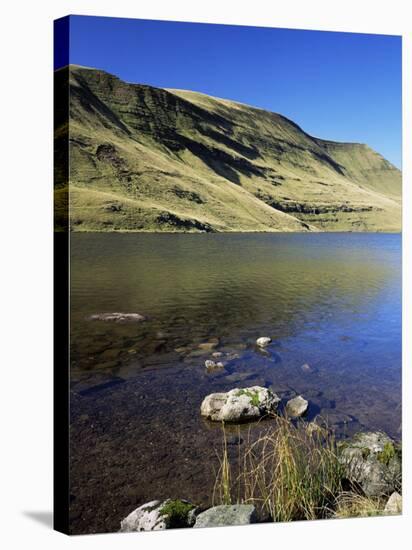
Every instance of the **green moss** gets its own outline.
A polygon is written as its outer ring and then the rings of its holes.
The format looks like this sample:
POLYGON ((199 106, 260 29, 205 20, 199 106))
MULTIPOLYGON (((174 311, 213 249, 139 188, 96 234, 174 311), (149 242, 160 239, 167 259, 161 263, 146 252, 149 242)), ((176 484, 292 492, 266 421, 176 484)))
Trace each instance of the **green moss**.
POLYGON ((190 503, 180 500, 169 500, 159 511, 160 515, 166 516, 165 521, 169 529, 170 528, 176 528, 187 527, 188 523, 187 521, 189 512, 196 507, 190 503))
POLYGON ((396 454, 394 446, 391 442, 386 442, 383 449, 381 452, 377 453, 377 457, 378 461, 385 465, 388 465, 392 458, 394 458, 396 454))
POLYGON ((252 406, 259 407, 260 403, 259 395, 257 391, 253 392, 249 390, 242 389, 238 391, 237 396, 246 395, 250 398, 252 406))

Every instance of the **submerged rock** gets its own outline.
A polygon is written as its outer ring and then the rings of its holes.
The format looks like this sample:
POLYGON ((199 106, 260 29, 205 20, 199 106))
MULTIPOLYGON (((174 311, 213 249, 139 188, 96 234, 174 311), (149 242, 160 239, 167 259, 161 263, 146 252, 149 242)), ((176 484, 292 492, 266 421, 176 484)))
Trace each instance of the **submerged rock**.
POLYGON ((219 344, 219 340, 217 339, 212 339, 211 341, 199 343, 197 347, 202 350, 209 351, 210 351, 216 348, 219 344))
POLYGON ((280 399, 276 394, 266 388, 259 386, 252 386, 252 387, 241 389, 236 388, 225 393, 216 393, 208 395, 203 401, 201 407, 201 415, 213 421, 240 422, 252 420, 273 412, 277 409, 280 399))
POLYGON ((312 366, 307 363, 301 365, 300 369, 303 373, 308 374, 313 374, 318 372, 318 368, 312 366))
POLYGON ((226 358, 229 360, 239 359, 240 357, 240 355, 238 353, 234 352, 230 352, 226 354, 226 358))
POLYGON ((308 408, 308 401, 303 398, 304 397, 300 396, 300 395, 290 400, 286 404, 286 411, 289 416, 294 417, 298 417, 303 416, 306 412, 308 408))
POLYGON ((384 509, 384 512, 388 514, 401 514, 402 512, 402 496, 397 492, 393 492, 389 498, 384 509))
POLYGON ((196 515, 196 507, 187 501, 168 499, 164 501, 155 500, 147 503, 139 507, 129 514, 125 519, 121 521, 120 532, 146 531, 165 530, 163 529, 192 527, 195 521, 196 515))
POLYGON ((194 526, 195 528, 208 527, 227 526, 246 525, 254 523, 257 521, 256 510, 253 505, 240 504, 238 505, 222 505, 213 507, 198 515, 194 526))
POLYGON ((137 313, 127 313, 113 312, 111 313, 104 313, 94 314, 89 317, 89 320, 93 320, 109 322, 108 321, 121 323, 126 322, 140 322, 145 320, 144 316, 137 313))
POLYGON ((260 347, 265 347, 271 343, 272 341, 273 340, 269 337, 260 337, 256 340, 256 344, 260 347))
POLYGON ((372 497, 376 496, 389 495, 400 487, 401 483, 401 450, 389 436, 381 432, 367 432, 357 434, 349 441, 344 441, 339 445, 340 461, 344 466, 347 478, 351 481, 359 485, 366 495, 372 497))
POLYGON ((231 374, 230 374, 225 377, 225 380, 234 383, 242 382, 255 376, 254 372, 235 372, 231 374))

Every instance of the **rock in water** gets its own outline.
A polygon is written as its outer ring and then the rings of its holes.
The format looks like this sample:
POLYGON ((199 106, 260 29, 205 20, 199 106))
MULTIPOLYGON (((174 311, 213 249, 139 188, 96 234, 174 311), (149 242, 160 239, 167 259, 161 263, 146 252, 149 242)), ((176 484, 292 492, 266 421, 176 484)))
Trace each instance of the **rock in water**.
POLYGON ((208 371, 224 368, 224 364, 221 362, 216 362, 212 360, 206 360, 205 362, 205 366, 208 371))
POLYGON ((276 411, 280 398, 269 389, 259 386, 253 386, 248 388, 231 390, 225 393, 216 393, 208 395, 203 401, 201 407, 201 415, 213 421, 242 422, 256 419, 266 414, 276 411))
POLYGON ((401 514, 402 512, 402 499, 401 495, 397 492, 393 492, 389 498, 385 507, 384 512, 388 514, 401 514))
POLYGON ((197 528, 206 527, 227 526, 244 525, 251 524, 256 522, 256 508, 252 505, 239 504, 241 505, 222 505, 213 507, 198 515, 194 527, 197 528))
POLYGON ((304 397, 300 396, 300 395, 288 401, 286 405, 286 411, 289 416, 294 417, 299 417, 305 414, 308 408, 308 401, 303 398, 304 397))
POLYGON ((129 322, 137 322, 144 321, 145 317, 137 313, 126 313, 115 312, 111 313, 104 313, 94 314, 89 317, 89 320, 93 320, 109 322, 109 321, 114 322, 120 323, 129 322))
POLYGON ((272 339, 269 337, 260 337, 256 340, 256 344, 260 347, 265 347, 271 343, 272 339))
POLYGON ((400 487, 401 481, 401 450, 390 437, 381 432, 366 432, 357 434, 351 440, 342 442, 339 446, 340 461, 344 466, 347 478, 352 481, 358 484, 366 495, 370 497, 389 495, 400 487))
POLYGON ((164 530, 164 529, 177 528, 192 527, 195 521, 196 515, 196 510, 195 506, 188 502, 183 500, 174 500, 168 499, 164 501, 155 500, 147 503, 134 510, 125 519, 121 521, 121 532, 147 531, 164 530))

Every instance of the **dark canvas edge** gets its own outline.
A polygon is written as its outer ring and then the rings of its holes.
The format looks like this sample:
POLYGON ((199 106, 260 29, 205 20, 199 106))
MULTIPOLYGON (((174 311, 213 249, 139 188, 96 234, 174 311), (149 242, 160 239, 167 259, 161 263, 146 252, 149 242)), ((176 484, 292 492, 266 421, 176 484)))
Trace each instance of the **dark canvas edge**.
MULTIPOLYGON (((70 498, 69 479, 69 246, 68 207, 69 158, 68 139, 69 103, 69 70, 54 73, 54 131, 66 121, 67 132, 58 138, 54 137, 54 188, 64 185, 54 197, 54 239, 53 246, 54 286, 53 290, 54 306, 54 374, 53 387, 54 391, 53 424, 54 445, 53 450, 54 475, 53 480, 53 529, 69 535, 69 502, 70 498)), ((54 21, 54 67, 69 64, 69 16, 54 21)))

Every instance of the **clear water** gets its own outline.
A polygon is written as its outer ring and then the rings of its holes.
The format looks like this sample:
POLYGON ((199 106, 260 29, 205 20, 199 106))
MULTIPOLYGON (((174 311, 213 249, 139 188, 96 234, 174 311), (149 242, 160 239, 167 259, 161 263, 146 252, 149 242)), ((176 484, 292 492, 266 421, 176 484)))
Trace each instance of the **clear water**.
POLYGON ((77 532, 113 530, 130 506, 163 496, 178 496, 206 503, 210 495, 210 463, 220 436, 215 426, 200 419, 199 407, 204 395, 216 391, 259 384, 272 387, 284 400, 298 392, 310 401, 309 418, 324 415, 342 438, 360 429, 382 429, 399 440, 401 417, 401 235, 386 234, 72 234, 71 239, 71 331, 72 437, 73 523, 77 532), (88 320, 91 314, 116 311, 141 313, 148 319, 140 324, 120 324, 88 320), (103 510, 99 518, 92 512, 95 499, 106 494, 101 485, 110 490, 118 515, 103 510), (221 351, 227 368, 211 374, 205 371, 204 362, 214 351, 221 351), (270 336, 274 342, 263 352, 253 345, 258 336, 270 336), (86 482, 90 490, 86 495, 82 488, 86 482), (139 471, 139 483, 132 484, 139 471), (307 363, 311 370, 301 369, 307 363))

